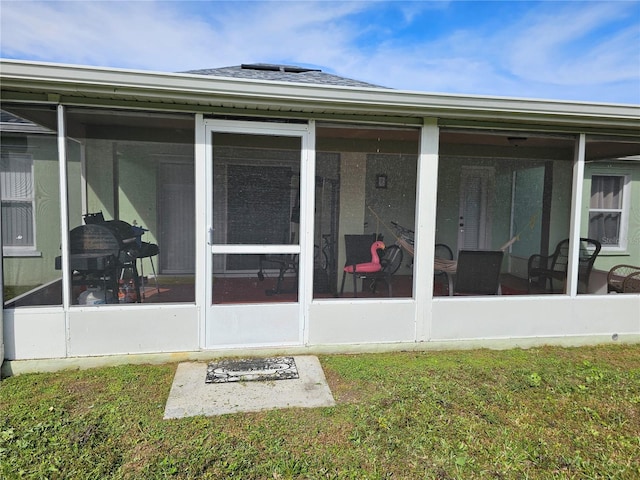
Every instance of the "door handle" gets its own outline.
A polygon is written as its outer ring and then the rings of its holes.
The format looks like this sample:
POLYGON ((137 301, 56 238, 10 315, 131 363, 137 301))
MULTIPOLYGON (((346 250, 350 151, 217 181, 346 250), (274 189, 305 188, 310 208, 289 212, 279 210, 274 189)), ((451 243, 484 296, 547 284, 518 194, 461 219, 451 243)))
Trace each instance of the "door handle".
POLYGON ((213 245, 213 228, 209 228, 208 233, 208 243, 209 245, 213 245))

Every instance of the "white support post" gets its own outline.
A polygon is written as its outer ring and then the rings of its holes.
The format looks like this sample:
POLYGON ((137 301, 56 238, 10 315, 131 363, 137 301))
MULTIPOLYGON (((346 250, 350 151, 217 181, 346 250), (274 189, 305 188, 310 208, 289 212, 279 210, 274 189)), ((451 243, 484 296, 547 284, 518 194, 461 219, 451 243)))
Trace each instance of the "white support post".
POLYGON ((425 118, 421 133, 420 147, 418 160, 414 260, 414 282, 413 289, 416 302, 416 341, 428 341, 431 336, 431 309, 433 293, 433 276, 435 233, 436 226, 439 149, 439 129, 436 118, 425 118))
POLYGON ((298 259, 303 259, 304 264, 299 264, 299 296, 302 306, 301 338, 304 345, 308 345, 309 335, 309 328, 310 308, 313 297, 314 242, 315 196, 315 162, 316 158, 315 145, 315 121, 310 120, 308 126, 308 134, 303 137, 301 171, 300 199, 301 203, 300 226, 300 241, 301 253, 298 259))
POLYGON ((206 341, 206 314, 212 294, 211 289, 206 289, 207 282, 206 275, 211 269, 207 267, 212 260, 210 248, 210 229, 214 227, 211 222, 212 218, 212 206, 207 203, 206 189, 208 185, 211 168, 207 168, 206 161, 206 129, 203 114, 195 114, 195 125, 194 165, 195 177, 195 203, 196 207, 195 218, 196 239, 195 252, 195 298, 198 309, 198 342, 201 349, 205 347, 206 341))
POLYGON ((61 237, 62 275, 63 279, 62 288, 62 299, 64 310, 67 311, 70 305, 71 289, 69 262, 69 238, 68 207, 68 189, 67 176, 65 112, 63 105, 59 104, 57 107, 57 137, 58 151, 59 173, 59 183, 60 219, 61 237))
POLYGON ((61 242, 62 302, 65 320, 65 356, 68 356, 70 348, 69 342, 70 338, 69 311, 71 303, 71 272, 69 268, 69 233, 68 210, 68 188, 66 134, 65 110, 63 105, 57 104, 57 136, 59 171, 59 190, 61 242))
POLYGON ((574 157, 572 187, 572 196, 570 226, 569 260, 566 285, 567 293, 573 297, 577 296, 579 262, 580 234, 581 207, 585 166, 586 142, 586 135, 583 133, 577 137, 574 153, 574 157))

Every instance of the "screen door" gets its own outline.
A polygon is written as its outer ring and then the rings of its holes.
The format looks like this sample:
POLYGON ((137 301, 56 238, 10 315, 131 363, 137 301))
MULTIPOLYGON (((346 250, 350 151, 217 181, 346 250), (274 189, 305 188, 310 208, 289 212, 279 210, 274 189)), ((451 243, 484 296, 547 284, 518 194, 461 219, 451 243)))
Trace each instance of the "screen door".
POLYGON ((307 125, 296 125, 225 121, 207 121, 208 237, 209 244, 206 329, 206 346, 210 348, 225 346, 289 345, 302 343, 303 319, 301 307, 303 268, 302 245, 306 222, 301 216, 301 206, 307 199, 300 180, 306 175, 304 157, 308 135, 307 125))

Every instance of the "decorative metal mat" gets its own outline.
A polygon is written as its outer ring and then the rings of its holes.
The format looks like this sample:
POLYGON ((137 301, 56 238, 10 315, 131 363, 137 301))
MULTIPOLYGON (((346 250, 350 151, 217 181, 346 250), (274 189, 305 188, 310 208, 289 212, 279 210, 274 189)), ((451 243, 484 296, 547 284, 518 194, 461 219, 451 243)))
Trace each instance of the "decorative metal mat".
POLYGON ((299 378, 297 368, 293 357, 274 357, 270 358, 253 358, 234 360, 224 360, 217 362, 213 362, 208 364, 205 383, 221 383, 245 381, 267 381, 291 379, 295 379, 299 378))

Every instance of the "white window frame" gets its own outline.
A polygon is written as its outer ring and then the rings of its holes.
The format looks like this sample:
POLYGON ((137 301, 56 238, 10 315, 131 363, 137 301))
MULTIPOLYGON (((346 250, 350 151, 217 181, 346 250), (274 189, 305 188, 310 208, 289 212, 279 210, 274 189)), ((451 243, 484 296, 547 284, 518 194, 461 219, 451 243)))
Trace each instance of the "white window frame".
POLYGON ((40 252, 36 250, 36 241, 37 237, 36 226, 35 183, 34 164, 33 155, 28 153, 6 152, 2 152, 2 157, 15 158, 20 158, 30 163, 30 178, 31 186, 30 195, 21 197, 16 197, 6 196, 4 190, 1 194, 1 203, 8 202, 19 202, 31 205, 31 216, 33 241, 31 245, 14 246, 7 246, 3 245, 3 256, 9 257, 14 256, 39 256, 40 252))
POLYGON ((587 227, 587 232, 589 231, 591 212, 614 213, 620 213, 620 223, 618 235, 618 245, 608 245, 602 242, 602 239, 595 239, 602 243, 602 252, 626 252, 628 243, 628 224, 630 205, 630 198, 631 176, 629 172, 611 172, 593 171, 591 174, 591 188, 589 189, 587 227), (593 185, 594 177, 615 177, 622 178, 622 183, 620 195, 621 201, 620 208, 613 209, 595 208, 591 208, 591 189, 593 185))

